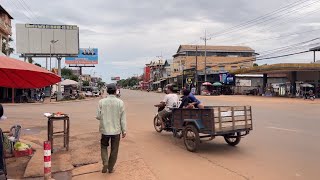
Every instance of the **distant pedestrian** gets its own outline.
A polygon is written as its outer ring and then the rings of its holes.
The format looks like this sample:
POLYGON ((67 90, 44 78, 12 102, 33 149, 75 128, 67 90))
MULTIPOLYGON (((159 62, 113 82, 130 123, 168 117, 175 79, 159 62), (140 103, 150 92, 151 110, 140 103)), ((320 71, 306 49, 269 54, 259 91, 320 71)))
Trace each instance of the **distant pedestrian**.
POLYGON ((125 111, 124 102, 115 96, 117 88, 115 84, 108 84, 107 87, 107 92, 109 95, 105 98, 99 101, 98 109, 97 114, 97 118, 100 122, 101 144, 101 157, 103 162, 103 166, 102 173, 108 173, 106 172, 113 173, 114 171, 114 166, 117 160, 119 146, 120 140, 120 134, 122 134, 122 138, 125 138, 126 134, 126 115, 125 111), (110 141, 111 143, 111 149, 110 156, 108 159, 108 152, 107 148, 108 148, 110 141))

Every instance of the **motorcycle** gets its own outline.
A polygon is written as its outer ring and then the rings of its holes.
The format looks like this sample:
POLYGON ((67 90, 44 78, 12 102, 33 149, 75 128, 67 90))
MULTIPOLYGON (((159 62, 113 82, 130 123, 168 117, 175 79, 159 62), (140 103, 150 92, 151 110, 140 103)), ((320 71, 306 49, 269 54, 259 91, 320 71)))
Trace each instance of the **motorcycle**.
POLYGON ((158 110, 154 117, 153 124, 156 131, 156 132, 161 133, 163 131, 169 132, 173 132, 173 136, 180 139, 183 135, 183 133, 182 131, 178 131, 174 129, 172 129, 172 117, 167 118, 164 120, 164 124, 165 126, 166 127, 162 128, 162 121, 159 116, 159 112, 163 110, 166 107, 164 106, 155 106, 159 109, 158 110))
POLYGON ((313 101, 314 101, 316 97, 315 96, 314 94, 308 94, 308 93, 304 95, 304 99, 307 100, 305 99, 309 99, 313 101))
POLYGON ((121 94, 120 95, 120 90, 118 88, 116 92, 116 97, 120 98, 121 94))

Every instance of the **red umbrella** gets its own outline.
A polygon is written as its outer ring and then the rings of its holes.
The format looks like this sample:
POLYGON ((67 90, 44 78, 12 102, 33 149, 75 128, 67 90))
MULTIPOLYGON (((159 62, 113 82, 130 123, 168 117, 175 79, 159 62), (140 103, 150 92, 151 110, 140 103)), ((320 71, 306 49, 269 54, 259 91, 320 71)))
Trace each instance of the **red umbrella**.
POLYGON ((14 88, 22 89, 35 88, 42 88, 50 85, 55 84, 61 81, 61 78, 53 73, 45 69, 32 64, 28 63, 5 56, 0 56, 0 87, 12 88, 12 102, 14 102, 14 88))
POLYGON ((53 73, 35 65, 18 60, 4 56, 0 56, 0 87, 17 88, 21 89, 34 88, 42 88, 50 85, 55 84, 61 81, 61 78, 53 73))
POLYGON ((213 85, 209 82, 205 82, 201 85, 206 86, 210 86, 213 85))

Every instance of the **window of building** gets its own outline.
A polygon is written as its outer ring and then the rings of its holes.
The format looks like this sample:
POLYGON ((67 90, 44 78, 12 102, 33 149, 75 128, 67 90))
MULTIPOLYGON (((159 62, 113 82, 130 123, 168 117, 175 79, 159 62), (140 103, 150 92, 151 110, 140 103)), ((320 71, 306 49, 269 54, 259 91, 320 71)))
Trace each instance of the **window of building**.
POLYGON ((225 66, 219 66, 219 70, 221 71, 225 71, 225 66))

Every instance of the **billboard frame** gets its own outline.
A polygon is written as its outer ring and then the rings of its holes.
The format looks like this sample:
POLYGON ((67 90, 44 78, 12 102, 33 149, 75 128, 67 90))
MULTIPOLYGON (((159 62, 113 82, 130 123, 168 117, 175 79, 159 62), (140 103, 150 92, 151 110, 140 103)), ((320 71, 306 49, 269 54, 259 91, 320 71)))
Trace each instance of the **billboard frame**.
MULTIPOLYGON (((40 58, 48 58, 52 57, 56 58, 69 57, 77 57, 78 53, 79 55, 80 43, 80 35, 79 27, 76 25, 62 25, 42 24, 31 24, 27 23, 25 24, 21 23, 17 23, 16 26, 19 25, 24 25, 26 29, 43 29, 62 30, 77 30, 76 39, 77 37, 77 52, 76 54, 70 53, 57 53, 53 52, 47 53, 19 53, 17 54, 21 54, 20 57, 25 59, 29 57, 40 58)), ((28 45, 30 43, 29 39, 28 41, 28 45)), ((43 48, 43 46, 41 43, 41 48, 43 48)), ((28 37, 29 35, 29 30, 28 32, 28 37)), ((41 38, 44 38, 41 36, 40 34, 41 38)), ((54 36, 53 39, 54 40, 55 40, 54 36)))

